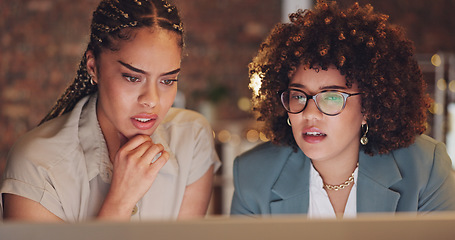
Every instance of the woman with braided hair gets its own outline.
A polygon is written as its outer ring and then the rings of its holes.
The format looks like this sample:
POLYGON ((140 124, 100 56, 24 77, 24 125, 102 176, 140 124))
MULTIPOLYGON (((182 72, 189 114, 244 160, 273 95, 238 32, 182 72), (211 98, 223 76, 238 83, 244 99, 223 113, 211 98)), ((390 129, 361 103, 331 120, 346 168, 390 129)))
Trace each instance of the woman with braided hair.
POLYGON ((38 127, 23 136, 10 151, 1 189, 3 217, 10 220, 45 221, 63 221, 74 222, 93 219, 116 220, 172 219, 204 216, 209 203, 213 173, 220 165, 214 148, 212 131, 207 121, 199 114, 188 110, 172 108, 177 89, 177 84, 184 42, 182 22, 175 7, 163 0, 102 0, 93 14, 90 41, 80 64, 75 80, 67 89, 38 127))
POLYGON ((364 212, 423 212, 455 210, 455 183, 450 159, 443 144, 425 135, 426 113, 430 100, 425 91, 425 84, 417 62, 413 56, 412 43, 404 35, 401 29, 387 22, 387 16, 373 11, 371 4, 363 7, 356 4, 347 9, 342 9, 334 2, 318 1, 314 10, 298 11, 290 15, 290 23, 276 25, 272 32, 261 46, 258 54, 249 66, 251 79, 261 81, 253 100, 260 120, 264 121, 270 142, 263 144, 240 156, 234 161, 234 174, 235 190, 231 210, 232 214, 254 215, 285 214, 306 214, 309 218, 330 217, 352 217, 364 212))

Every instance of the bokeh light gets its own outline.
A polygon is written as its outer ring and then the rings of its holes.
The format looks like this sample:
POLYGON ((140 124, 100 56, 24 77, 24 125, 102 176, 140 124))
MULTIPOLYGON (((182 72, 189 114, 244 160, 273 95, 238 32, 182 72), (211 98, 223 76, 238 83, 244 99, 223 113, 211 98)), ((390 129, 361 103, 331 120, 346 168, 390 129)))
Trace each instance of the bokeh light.
POLYGON ((257 130, 253 129, 252 129, 248 131, 247 131, 246 135, 246 139, 250 142, 257 142, 259 139, 259 132, 257 130))
POLYGON ((435 66, 437 67, 441 65, 441 58, 438 54, 434 54, 431 58, 431 63, 435 66))

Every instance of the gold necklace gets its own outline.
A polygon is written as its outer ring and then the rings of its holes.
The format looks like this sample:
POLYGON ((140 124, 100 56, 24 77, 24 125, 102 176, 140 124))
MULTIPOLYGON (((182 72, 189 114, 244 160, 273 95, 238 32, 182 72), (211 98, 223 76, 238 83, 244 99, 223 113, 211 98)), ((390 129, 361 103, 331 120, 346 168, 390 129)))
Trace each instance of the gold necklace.
MULTIPOLYGON (((324 183, 324 188, 326 188, 328 190, 334 190, 336 191, 344 189, 350 185, 350 184, 354 182, 354 176, 355 168, 354 171, 351 175, 344 183, 337 185, 332 185, 324 183)), ((359 164, 357 162, 357 168, 359 164)))

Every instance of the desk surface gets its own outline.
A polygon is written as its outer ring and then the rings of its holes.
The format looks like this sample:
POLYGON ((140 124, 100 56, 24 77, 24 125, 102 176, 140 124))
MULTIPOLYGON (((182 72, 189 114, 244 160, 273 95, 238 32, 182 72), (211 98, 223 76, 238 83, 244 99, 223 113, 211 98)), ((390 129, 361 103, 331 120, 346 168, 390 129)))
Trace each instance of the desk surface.
POLYGON ((111 240, 124 239, 132 240, 139 239, 182 239, 189 240, 194 239, 203 240, 207 239, 214 240, 233 239, 237 240, 246 239, 258 239, 262 240, 271 239, 277 240, 288 239, 334 239, 338 240, 347 239, 351 240, 356 239, 380 240, 409 239, 415 240, 422 239, 438 240, 442 239, 455 240, 455 213, 422 216, 408 215, 387 215, 363 216, 353 219, 308 219, 303 216, 282 216, 266 218, 230 218, 224 217, 185 221, 154 221, 125 223, 103 222, 87 222, 72 224, 55 224, 7 222, 0 224, 0 239, 44 239, 48 240, 59 239, 107 239, 111 240))

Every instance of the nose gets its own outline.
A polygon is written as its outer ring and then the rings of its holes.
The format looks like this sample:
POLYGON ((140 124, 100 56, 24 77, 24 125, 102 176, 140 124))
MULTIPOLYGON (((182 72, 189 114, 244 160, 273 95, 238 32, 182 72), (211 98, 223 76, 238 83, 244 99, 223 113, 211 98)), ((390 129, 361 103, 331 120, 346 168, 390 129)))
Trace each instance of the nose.
POLYGON ((313 100, 315 99, 309 99, 309 100, 306 107, 302 112, 301 115, 302 113, 303 118, 308 119, 321 119, 321 118, 323 114, 317 107, 316 102, 313 100))
POLYGON ((139 95, 138 99, 138 103, 143 106, 149 108, 154 108, 157 104, 159 100, 159 92, 156 85, 152 82, 149 82, 149 84, 143 86, 142 90, 139 95))

